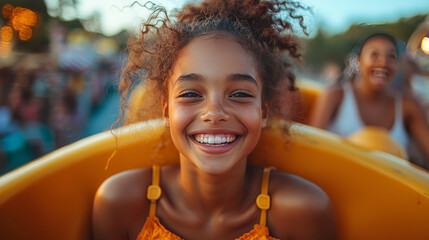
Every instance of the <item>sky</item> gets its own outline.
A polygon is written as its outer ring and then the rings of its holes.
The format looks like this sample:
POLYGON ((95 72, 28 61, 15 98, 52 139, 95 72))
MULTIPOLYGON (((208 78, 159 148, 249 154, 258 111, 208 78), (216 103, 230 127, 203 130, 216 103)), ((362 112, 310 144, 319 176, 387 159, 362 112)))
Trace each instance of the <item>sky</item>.
MULTIPOLYGON (((410 17, 419 14, 429 14, 429 0, 302 0, 300 1, 312 8, 312 15, 306 18, 306 23, 309 27, 310 34, 315 34, 318 28, 322 28, 328 33, 335 34, 347 30, 350 25, 356 23, 363 23, 374 24, 395 21, 402 17, 410 17)), ((137 5, 130 8, 122 8, 132 4, 135 0, 79 0, 78 11, 80 17, 85 17, 96 11, 100 13, 102 20, 102 31, 107 35, 113 35, 124 29, 137 29, 142 20, 147 16, 148 11, 137 5)), ((169 9, 180 7, 186 1, 182 0, 151 0, 162 5, 169 9)), ((46 0, 48 4, 56 0, 46 0)), ((147 2, 143 0, 139 2, 147 2)))

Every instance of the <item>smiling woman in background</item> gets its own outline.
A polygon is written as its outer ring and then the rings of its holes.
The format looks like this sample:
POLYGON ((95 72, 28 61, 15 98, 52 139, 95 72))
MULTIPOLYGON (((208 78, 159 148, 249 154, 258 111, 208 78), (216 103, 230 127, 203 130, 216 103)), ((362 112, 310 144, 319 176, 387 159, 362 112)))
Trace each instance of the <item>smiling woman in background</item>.
POLYGON ((310 123, 313 126, 329 130, 346 138, 366 126, 373 126, 388 130, 391 138, 405 148, 410 137, 415 139, 424 153, 426 160, 426 168, 429 168, 429 127, 425 118, 425 115, 420 105, 412 98, 399 95, 394 95, 387 90, 387 86, 391 81, 395 73, 398 62, 398 51, 395 39, 390 35, 381 33, 377 33, 370 36, 364 40, 358 53, 358 61, 359 73, 356 79, 353 83, 348 82, 343 85, 334 85, 328 88, 319 98, 316 102, 311 118, 310 123))

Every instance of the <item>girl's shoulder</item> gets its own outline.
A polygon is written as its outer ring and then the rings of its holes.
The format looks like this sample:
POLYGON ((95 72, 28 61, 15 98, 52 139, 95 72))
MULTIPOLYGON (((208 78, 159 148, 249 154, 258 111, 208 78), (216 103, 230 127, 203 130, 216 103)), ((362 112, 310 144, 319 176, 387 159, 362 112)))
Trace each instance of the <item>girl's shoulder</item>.
POLYGON ((113 200, 124 201, 131 197, 140 197, 142 193, 145 194, 146 190, 146 186, 150 184, 152 180, 152 168, 142 168, 138 169, 129 170, 115 174, 104 181, 99 188, 97 192, 96 197, 105 197, 113 200))
MULTIPOLYGON (((407 95, 403 95, 402 98, 402 103, 403 117, 405 121, 405 123, 409 125, 413 122, 418 124, 421 125, 425 125, 424 123, 427 121, 424 106, 413 96, 407 95)), ((418 128, 422 128, 423 127, 419 126, 418 128)))
POLYGON ((353 86, 351 84, 347 83, 336 83, 326 87, 325 91, 321 94, 329 101, 334 102, 339 102, 343 99, 344 93, 345 92, 344 89, 347 88, 353 88, 353 86))
POLYGON ((327 87, 318 95, 317 99, 314 103, 310 117, 310 121, 309 122, 311 126, 313 126, 326 129, 336 114, 338 110, 343 99, 344 94, 344 90, 343 85, 339 84, 334 84, 327 87))
POLYGON ((277 210, 282 210, 283 207, 304 207, 305 209, 312 210, 322 209, 326 207, 329 207, 331 203, 329 198, 325 192, 319 187, 313 183, 302 178, 294 175, 278 171, 272 171, 270 179, 270 190, 272 191, 271 196, 273 207, 281 207, 277 210))
POLYGON ((148 210, 149 202, 146 197, 147 188, 152 182, 152 168, 141 168, 139 169, 134 169, 121 172, 114 175, 105 180, 100 186, 95 195, 95 203, 100 202, 106 206, 106 210, 122 212, 126 212, 129 208, 130 211, 141 211, 145 212, 148 210))
POLYGON ((92 219, 93 230, 95 239, 120 239, 131 232, 139 231, 144 222, 145 218, 148 214, 149 206, 149 202, 146 198, 146 194, 147 186, 151 184, 152 178, 152 171, 149 167, 142 169, 138 169, 125 171, 114 175, 105 180, 98 189, 94 199, 92 219))
POLYGON ((271 207, 269 213, 270 230, 274 235, 283 239, 289 238, 304 239, 335 239, 335 233, 336 231, 334 210, 330 199, 326 193, 318 186, 304 179, 297 176, 277 171, 273 171, 270 180, 270 187, 271 207))
POLYGON ((401 96, 402 98, 403 107, 405 111, 420 111, 422 110, 422 106, 419 102, 417 98, 412 95, 405 94, 401 96))

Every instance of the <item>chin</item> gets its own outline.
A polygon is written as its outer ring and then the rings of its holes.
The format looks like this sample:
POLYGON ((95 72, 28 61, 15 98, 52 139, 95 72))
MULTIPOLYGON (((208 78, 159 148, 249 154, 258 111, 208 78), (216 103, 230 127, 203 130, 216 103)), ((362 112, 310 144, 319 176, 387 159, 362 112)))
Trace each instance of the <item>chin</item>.
POLYGON ((388 85, 390 81, 386 81, 382 82, 371 81, 373 88, 373 89, 382 90, 386 89, 386 88, 388 85))
POLYGON ((210 160, 206 159, 207 160, 199 161, 195 162, 195 164, 199 170, 200 170, 207 174, 212 175, 220 175, 225 173, 231 170, 238 162, 232 163, 234 162, 228 162, 221 160, 218 159, 214 160, 210 160))

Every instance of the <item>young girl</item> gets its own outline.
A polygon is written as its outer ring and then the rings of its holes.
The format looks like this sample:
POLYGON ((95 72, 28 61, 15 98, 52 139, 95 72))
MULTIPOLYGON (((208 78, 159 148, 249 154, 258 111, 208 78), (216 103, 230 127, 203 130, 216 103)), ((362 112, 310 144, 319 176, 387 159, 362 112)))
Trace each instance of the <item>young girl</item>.
POLYGON ((321 128, 327 129, 342 136, 346 137, 359 130, 366 125, 380 127, 389 130, 392 138, 406 149, 410 137, 414 138, 418 143, 423 151, 426 159, 426 167, 429 167, 429 127, 423 110, 415 100, 406 96, 394 95, 387 91, 387 86, 391 81, 395 73, 398 60, 398 51, 395 39, 389 35, 380 33, 369 36, 363 43, 358 54, 358 58, 359 74, 354 84, 347 83, 343 86, 335 85, 327 89, 319 98, 315 106, 310 123, 314 126, 321 128))
POLYGON ((185 5, 176 15, 176 22, 171 22, 168 17, 158 18, 165 12, 160 8, 155 8, 152 17, 143 27, 140 37, 130 42, 130 58, 122 76, 121 89, 130 89, 137 73, 144 70, 146 85, 155 84, 145 97, 159 103, 159 109, 174 143, 180 154, 180 164, 176 166, 165 166, 161 168, 130 170, 111 177, 102 184, 95 196, 92 221, 94 239, 230 239, 336 239, 335 218, 330 200, 320 188, 298 177, 268 169, 262 169, 247 165, 247 158, 259 140, 261 129, 266 126, 270 115, 280 112, 277 100, 283 86, 293 86, 294 77, 287 66, 281 59, 280 52, 286 50, 294 58, 299 58, 298 44, 293 36, 284 33, 293 31, 290 23, 279 17, 296 16, 295 10, 300 4, 285 1, 231 0, 206 1, 198 4, 185 5), (151 23, 158 21, 158 26, 151 23))

